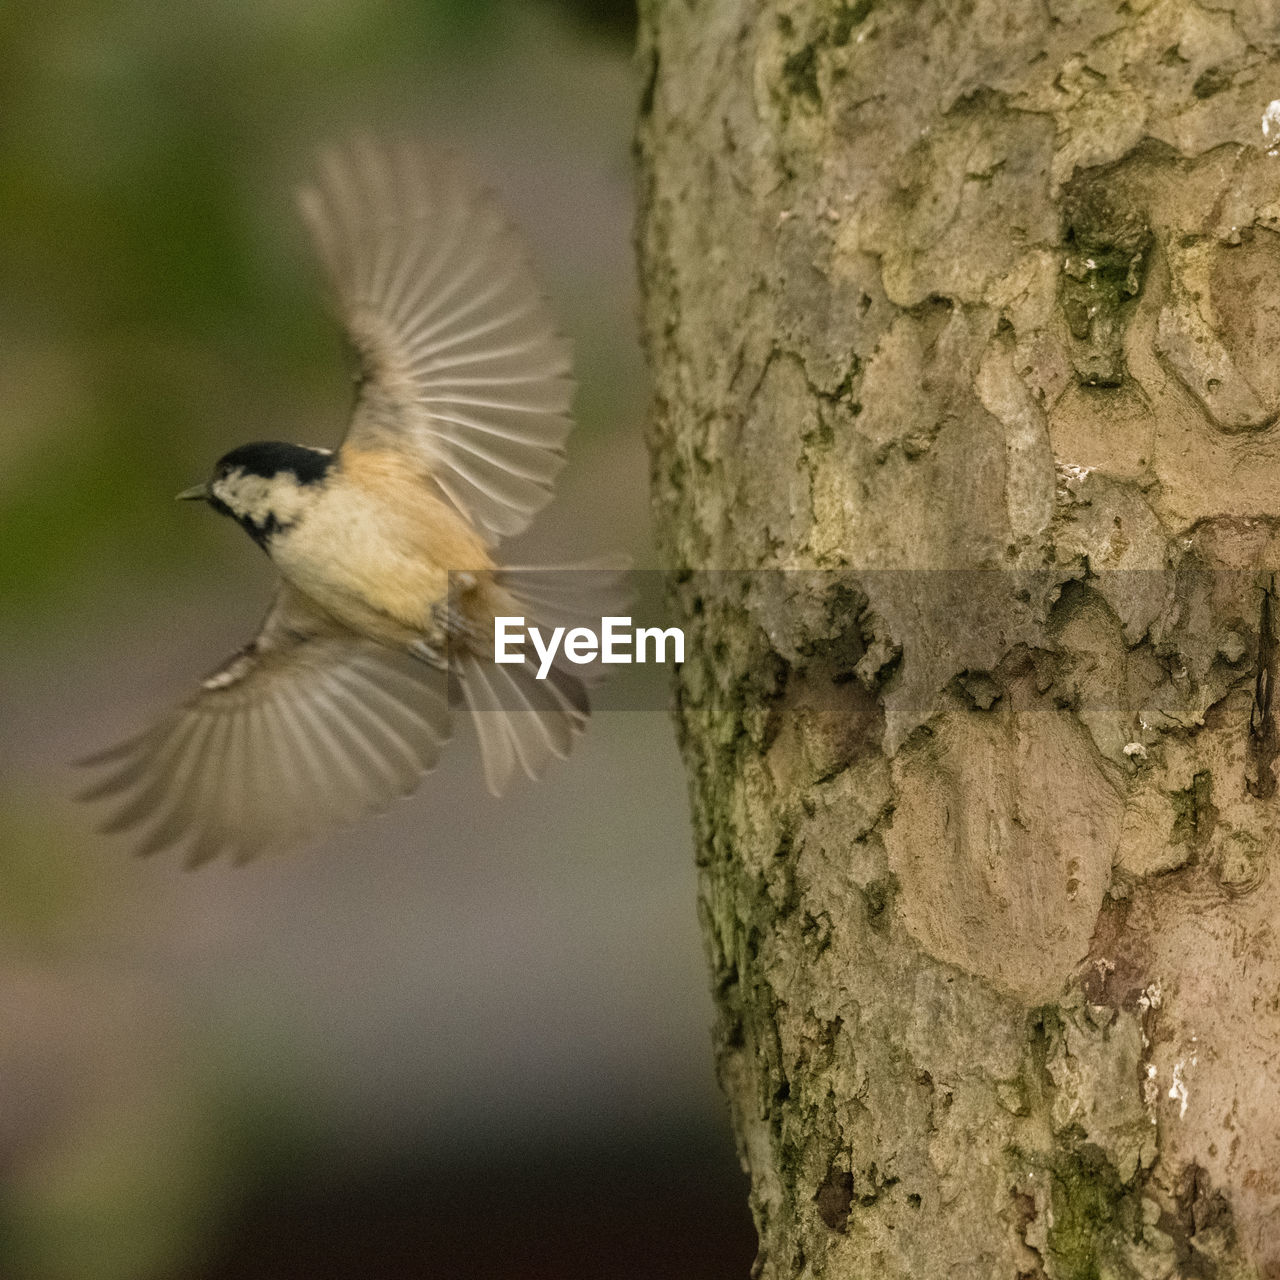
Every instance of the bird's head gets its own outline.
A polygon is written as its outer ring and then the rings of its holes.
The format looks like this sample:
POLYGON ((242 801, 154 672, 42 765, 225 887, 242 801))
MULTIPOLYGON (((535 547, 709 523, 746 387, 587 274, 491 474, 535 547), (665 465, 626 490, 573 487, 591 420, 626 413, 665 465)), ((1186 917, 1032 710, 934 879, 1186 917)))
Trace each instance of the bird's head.
POLYGON ((334 461, 332 451, 280 442, 255 442, 238 447, 219 460, 209 481, 177 494, 179 500, 205 500, 216 510, 237 520, 256 541, 263 545, 273 534, 292 525, 319 493, 334 461))

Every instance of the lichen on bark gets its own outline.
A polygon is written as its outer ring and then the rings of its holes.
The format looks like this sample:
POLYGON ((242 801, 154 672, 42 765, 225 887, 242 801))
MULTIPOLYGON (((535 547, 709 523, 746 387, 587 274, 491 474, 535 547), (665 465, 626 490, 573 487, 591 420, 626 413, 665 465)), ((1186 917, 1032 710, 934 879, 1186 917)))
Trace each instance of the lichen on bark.
POLYGON ((1280 549, 1280 159, 1267 153, 1259 122, 1280 76, 1280 18, 1259 2, 1011 0, 650 0, 642 5, 639 247, 655 398, 651 440, 654 507, 689 657, 677 677, 677 722, 691 783, 702 919, 717 1001, 716 1057, 751 1183, 762 1279, 1280 1277, 1280 1028, 1273 725, 1260 713, 1275 643, 1259 643, 1280 549))

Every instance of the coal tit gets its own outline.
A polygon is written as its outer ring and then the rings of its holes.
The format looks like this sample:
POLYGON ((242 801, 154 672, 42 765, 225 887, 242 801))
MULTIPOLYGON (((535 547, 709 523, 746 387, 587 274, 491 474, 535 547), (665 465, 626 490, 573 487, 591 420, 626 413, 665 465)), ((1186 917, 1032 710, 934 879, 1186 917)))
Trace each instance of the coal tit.
MULTIPOLYGON (((501 794, 518 766, 532 778, 569 751, 589 712, 582 673, 556 666, 542 681, 528 668, 491 662, 495 616, 555 611, 558 602, 522 599, 518 576, 500 569, 492 554, 499 539, 520 532, 549 499, 570 424, 570 351, 554 327, 519 240, 491 198, 452 158, 411 142, 358 141, 329 151, 298 201, 327 275, 332 303, 359 358, 359 390, 349 430, 336 451, 279 442, 246 443, 223 456, 208 481, 177 496, 201 500, 237 522, 272 559, 282 582, 255 640, 206 678, 193 696, 140 735, 88 761, 106 772, 86 796, 113 799, 120 805, 104 830, 142 829, 141 852, 182 843, 193 865, 225 852, 237 860, 298 843, 412 790, 437 760, 450 732, 449 680, 455 681, 478 729, 488 786, 501 794)), ((565 574, 580 590, 604 585, 565 574)), ((581 615, 582 601, 563 601, 564 608, 581 615)))

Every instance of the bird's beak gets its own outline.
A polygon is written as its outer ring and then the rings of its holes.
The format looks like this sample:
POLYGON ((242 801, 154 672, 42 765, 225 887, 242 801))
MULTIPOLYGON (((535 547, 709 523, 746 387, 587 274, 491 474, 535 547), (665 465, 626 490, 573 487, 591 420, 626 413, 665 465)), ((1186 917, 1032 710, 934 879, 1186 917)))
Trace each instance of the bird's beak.
POLYGON ((176 495, 176 500, 180 501, 195 500, 207 500, 209 495, 207 484, 202 483, 185 490, 176 495))

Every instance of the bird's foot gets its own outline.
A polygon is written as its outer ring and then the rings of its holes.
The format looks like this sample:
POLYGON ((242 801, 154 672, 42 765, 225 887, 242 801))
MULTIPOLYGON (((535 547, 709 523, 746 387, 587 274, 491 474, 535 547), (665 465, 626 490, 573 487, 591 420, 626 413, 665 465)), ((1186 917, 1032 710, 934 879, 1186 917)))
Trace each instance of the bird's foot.
POLYGON ((443 648, 434 646, 424 639, 419 639, 409 643, 409 652, 415 657, 433 667, 440 670, 448 670, 448 662, 447 651, 443 648))

